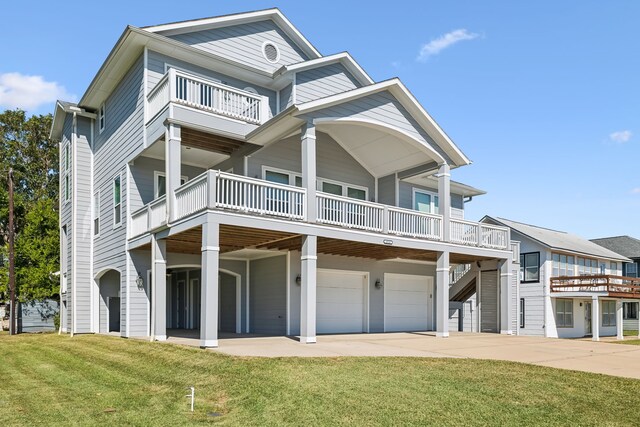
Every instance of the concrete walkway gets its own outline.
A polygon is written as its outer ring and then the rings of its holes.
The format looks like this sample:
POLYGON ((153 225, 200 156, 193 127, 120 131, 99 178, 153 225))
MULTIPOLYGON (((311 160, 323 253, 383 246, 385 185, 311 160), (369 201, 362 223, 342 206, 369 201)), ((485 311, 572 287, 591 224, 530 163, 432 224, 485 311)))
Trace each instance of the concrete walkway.
MULTIPOLYGON (((635 346, 583 340, 554 339, 488 334, 454 333, 448 338, 444 339, 435 338, 431 333, 387 333, 379 334, 335 335, 319 336, 317 344, 302 344, 293 339, 285 337, 257 337, 221 339, 219 348, 212 351, 238 356, 280 357, 400 356, 466 358, 512 361, 557 368, 605 374, 640 379, 640 346, 635 346)), ((187 344, 176 339, 176 343, 187 344)))

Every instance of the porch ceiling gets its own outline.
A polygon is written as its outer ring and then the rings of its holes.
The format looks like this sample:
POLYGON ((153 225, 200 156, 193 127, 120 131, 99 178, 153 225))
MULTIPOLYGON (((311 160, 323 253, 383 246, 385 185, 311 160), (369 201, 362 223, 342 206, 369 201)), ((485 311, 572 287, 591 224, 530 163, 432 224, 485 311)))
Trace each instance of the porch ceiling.
MULTIPOLYGON (((252 248, 266 250, 290 250, 301 251, 302 236, 297 234, 262 229, 241 227, 228 225, 220 225, 220 250, 222 254, 236 251, 247 248, 252 248)), ((333 255, 380 260, 406 260, 428 262, 436 262, 437 252, 350 241, 318 237, 318 254, 333 255)), ((175 253, 201 254, 201 245, 202 227, 196 227, 187 231, 171 236, 167 238, 167 251, 175 253)), ((487 259, 482 257, 451 253, 449 261, 453 264, 464 264, 487 259)), ((150 249, 148 245, 142 249, 150 249)))

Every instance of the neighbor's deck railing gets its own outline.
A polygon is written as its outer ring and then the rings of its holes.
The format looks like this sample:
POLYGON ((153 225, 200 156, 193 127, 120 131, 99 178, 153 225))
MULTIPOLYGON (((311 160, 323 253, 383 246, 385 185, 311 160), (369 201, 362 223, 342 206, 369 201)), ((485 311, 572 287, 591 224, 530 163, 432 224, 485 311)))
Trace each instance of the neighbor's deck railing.
MULTIPOLYGON (((170 221, 177 221, 208 209, 218 209, 231 210, 249 214, 265 215, 293 220, 306 220, 307 193, 303 188, 217 171, 209 170, 184 184, 175 190, 175 203, 170 221)), ((316 193, 317 223, 387 234, 439 241, 443 241, 443 216, 325 193, 316 193)), ((461 220, 451 219, 451 243, 505 250, 510 248, 509 233, 507 228, 461 220)), ((164 195, 131 215, 131 238, 167 224, 167 203, 164 195)))
POLYGON ((147 97, 148 111, 148 118, 152 119, 170 102, 183 105, 205 111, 255 124, 260 124, 265 122, 270 118, 268 97, 263 96, 229 86, 182 71, 171 68, 169 70, 149 93, 147 97))
POLYGON ((582 276, 563 276, 550 278, 550 288, 551 292, 606 292, 608 296, 628 298, 640 298, 640 278, 634 278, 622 276, 608 275, 584 275, 582 276))

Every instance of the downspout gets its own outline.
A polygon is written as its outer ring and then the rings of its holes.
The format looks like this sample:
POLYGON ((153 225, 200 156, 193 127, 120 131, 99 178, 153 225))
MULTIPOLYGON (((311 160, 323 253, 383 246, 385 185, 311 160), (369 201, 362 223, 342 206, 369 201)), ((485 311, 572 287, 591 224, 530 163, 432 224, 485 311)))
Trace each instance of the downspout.
POLYGON ((71 329, 70 336, 73 337, 76 331, 76 319, 77 321, 76 310, 77 295, 76 283, 77 279, 76 274, 76 226, 75 209, 77 185, 76 174, 76 163, 75 165, 76 155, 77 114, 74 110, 72 122, 71 147, 72 183, 73 190, 71 193, 71 210, 72 258, 72 299, 71 322, 71 329))

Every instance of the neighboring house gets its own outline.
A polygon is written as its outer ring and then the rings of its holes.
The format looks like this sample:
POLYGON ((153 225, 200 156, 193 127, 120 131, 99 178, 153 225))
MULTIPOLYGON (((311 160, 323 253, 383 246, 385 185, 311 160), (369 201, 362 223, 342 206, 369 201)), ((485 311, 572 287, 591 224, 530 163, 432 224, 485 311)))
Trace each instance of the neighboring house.
POLYGON ((485 216, 480 222, 509 227, 513 239, 520 241, 520 276, 516 296, 518 303, 518 334, 550 337, 569 338, 592 336, 595 341, 601 336, 618 336, 621 340, 623 329, 623 301, 636 301, 640 297, 630 281, 622 279, 622 264, 631 260, 610 250, 575 235, 496 217, 485 216))
MULTIPOLYGON (((631 278, 639 278, 640 274, 639 270, 640 264, 640 240, 629 236, 618 236, 605 238, 593 239, 591 241, 631 260, 631 262, 625 262, 622 266, 622 275, 631 278)), ((639 301, 634 302, 625 302, 623 306, 624 328, 627 330, 638 330, 639 310, 639 301)))
POLYGON ((201 347, 218 346, 218 333, 296 335, 305 343, 315 342, 317 334, 429 330, 443 337, 449 334, 450 269, 472 263, 491 265, 485 276, 483 330, 512 333, 513 257, 508 228, 463 220, 465 202, 483 192, 450 179, 452 170, 471 163, 398 78, 375 83, 348 53, 323 55, 276 9, 139 28, 128 26, 78 103, 57 103, 51 136, 60 142, 60 189, 62 330, 77 333, 118 333, 124 337, 149 336, 159 341, 191 329, 199 331, 201 347))
POLYGON ((38 300, 26 302, 22 302, 17 305, 17 329, 18 333, 46 332, 55 330, 54 318, 59 311, 59 302, 51 299, 38 300))

